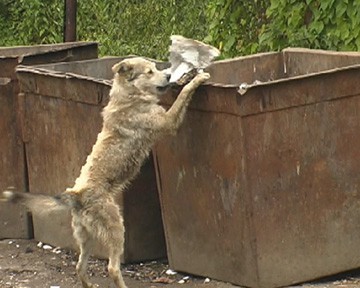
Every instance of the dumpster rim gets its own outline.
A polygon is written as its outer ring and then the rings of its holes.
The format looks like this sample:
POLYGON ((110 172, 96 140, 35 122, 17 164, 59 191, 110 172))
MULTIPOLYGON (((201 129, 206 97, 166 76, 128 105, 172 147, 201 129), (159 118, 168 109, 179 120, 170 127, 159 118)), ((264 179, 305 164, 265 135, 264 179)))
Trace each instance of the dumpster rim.
POLYGON ((29 45, 9 46, 4 46, 0 47, 0 59, 12 59, 21 58, 29 56, 42 55, 55 52, 64 51, 68 50, 72 48, 76 48, 96 45, 98 47, 99 43, 95 41, 79 41, 77 42, 66 42, 50 44, 29 45), (1 55, 2 51, 10 51, 16 49, 23 49, 30 50, 23 53, 17 53, 6 55, 1 55), (44 48, 44 51, 32 51, 37 48, 44 48), (48 50, 45 49, 48 48, 48 50))

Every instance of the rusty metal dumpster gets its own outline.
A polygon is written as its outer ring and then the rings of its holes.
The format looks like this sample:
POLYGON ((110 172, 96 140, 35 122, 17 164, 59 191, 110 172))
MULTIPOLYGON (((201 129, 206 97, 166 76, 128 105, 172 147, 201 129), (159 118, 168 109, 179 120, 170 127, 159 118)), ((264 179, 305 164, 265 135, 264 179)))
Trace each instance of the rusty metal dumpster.
MULTIPOLYGON (((108 102, 108 96, 111 86, 112 73, 111 67, 123 58, 111 57, 101 59, 44 65, 29 67, 18 67, 17 74, 21 87, 24 106, 23 112, 24 124, 23 130, 26 152, 30 193, 40 192, 54 194, 62 192, 65 188, 73 186, 74 180, 78 177, 80 170, 92 148, 101 129, 102 120, 100 113, 102 109, 108 102)), ((140 174, 126 192, 119 197, 118 201, 123 203, 123 210, 125 229, 125 247, 123 262, 139 261, 164 257, 166 252, 163 228, 154 167, 152 157, 143 167, 140 174)), ((76 248, 72 235, 70 215, 62 211, 53 211, 50 215, 44 214, 33 214, 33 218, 35 239, 57 246, 76 248)), ((97 247, 94 253, 98 256, 105 256, 101 247, 97 247)))
MULTIPOLYGON (((25 160, 25 151, 21 136, 21 124, 20 111, 22 107, 17 95, 19 89, 15 73, 15 67, 20 64, 25 65, 66 61, 80 60, 84 59, 97 58, 97 43, 91 42, 79 42, 75 43, 57 44, 32 46, 6 47, 0 47, 0 131, 1 135, 0 142, 1 157, 0 174, 0 191, 8 187, 12 186, 22 191, 27 191, 27 174, 25 160)), ((13 207, 0 203, 0 239, 5 238, 28 238, 32 234, 30 225, 25 210, 20 206, 13 207)))
MULTIPOLYGON (((287 49, 277 53, 268 53, 215 62, 209 69, 212 75, 211 82, 201 87, 194 96, 184 123, 177 136, 165 139, 155 147, 154 154, 170 265, 173 269, 222 280, 249 287, 277 287, 293 284, 360 267, 360 132, 360 53, 342 53, 300 49, 287 49)), ((164 101, 164 105, 171 105, 175 96, 168 96, 164 101)))

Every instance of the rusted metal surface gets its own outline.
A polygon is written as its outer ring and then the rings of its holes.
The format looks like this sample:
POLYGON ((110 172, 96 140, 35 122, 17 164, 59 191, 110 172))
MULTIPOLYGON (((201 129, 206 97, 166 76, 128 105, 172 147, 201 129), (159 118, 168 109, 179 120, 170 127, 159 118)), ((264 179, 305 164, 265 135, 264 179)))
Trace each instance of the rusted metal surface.
MULTIPOLYGON (((222 280, 249 287, 279 287, 309 280, 360 267, 360 199, 358 170, 360 172, 360 116, 358 112, 360 108, 360 54, 334 53, 313 50, 297 49, 274 54, 273 62, 270 54, 247 57, 236 59, 236 65, 248 67, 249 71, 231 75, 234 63, 229 60, 214 64, 209 70, 214 72, 211 81, 216 84, 203 86, 195 95, 184 123, 177 136, 164 139, 154 150, 170 265, 174 269, 222 280), (257 63, 261 63, 262 56, 267 59, 261 65, 263 75, 280 75, 283 79, 272 79, 265 85, 256 83, 242 96, 238 94, 236 83, 256 80, 257 63), (327 72, 321 70, 321 62, 313 63, 318 56, 322 60, 324 69, 334 69, 327 72), (280 56, 283 60, 283 65, 273 66, 280 56), (316 73, 306 78, 300 73, 316 73), (272 73, 273 68, 281 70, 272 73), (347 69, 346 65, 356 65, 347 69), (225 82, 218 81, 217 76, 225 82)), ((168 106, 174 101, 174 96, 167 96, 163 102, 168 106)))
MULTIPOLYGON (((0 170, 0 175, 1 179, 0 184, 0 191, 12 186, 17 188, 23 191, 26 190, 26 172, 24 162, 24 151, 20 133, 19 121, 16 107, 18 106, 17 99, 13 94, 13 86, 11 82, 4 81, 0 86, 0 136, 1 161, 0 170)), ((11 208, 5 203, 0 203, 0 238, 25 238, 29 237, 28 224, 28 218, 22 206, 12 206, 11 208)))
MULTIPOLYGON (((26 146, 29 176, 29 184, 30 192, 41 192, 51 194, 61 193, 66 187, 73 186, 74 180, 78 177, 80 170, 92 148, 101 129, 102 120, 100 114, 102 107, 107 104, 112 75, 111 67, 123 58, 118 57, 94 60, 46 65, 39 67, 18 67, 18 76, 25 99, 25 114, 24 135, 26 146)), ((118 200, 124 207, 123 211, 126 237, 123 262, 128 262, 159 258, 166 255, 164 235, 156 183, 156 178, 152 158, 145 165, 140 174, 133 184, 118 200)), ((56 215, 34 215, 34 228, 35 238, 44 242, 63 247, 75 247, 72 235, 69 215, 58 211, 56 215)), ((93 252, 99 256, 104 256, 102 249, 99 247, 93 252)))
MULTIPOLYGON (((17 96, 19 90, 18 83, 15 72, 15 67, 19 64, 27 65, 31 64, 48 63, 59 61, 66 61, 80 59, 87 59, 97 57, 97 43, 90 42, 90 43, 81 42, 77 43, 46 45, 10 47, 0 47, 0 123, 0 132, 1 134, 0 147, 2 154, 0 169, 0 191, 8 187, 15 187, 22 191, 28 191, 27 175, 24 145, 22 139, 22 120, 23 98, 17 96)), ((0 204, 0 239, 5 238, 29 238, 32 234, 29 220, 23 207, 16 206, 16 207, 0 204)))

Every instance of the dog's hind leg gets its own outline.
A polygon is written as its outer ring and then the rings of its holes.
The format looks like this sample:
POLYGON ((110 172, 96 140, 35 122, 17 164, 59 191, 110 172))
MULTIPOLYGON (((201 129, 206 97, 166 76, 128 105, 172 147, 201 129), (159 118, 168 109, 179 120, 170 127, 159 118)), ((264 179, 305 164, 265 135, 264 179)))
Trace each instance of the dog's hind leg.
POLYGON ((96 286, 90 283, 87 276, 87 265, 92 245, 90 240, 87 240, 89 241, 80 244, 80 253, 78 262, 76 268, 78 276, 84 288, 95 288, 96 286))
POLYGON ((95 288, 96 286, 90 283, 87 276, 87 266, 90 255, 93 245, 93 241, 91 237, 84 227, 74 219, 77 217, 73 217, 73 222, 74 236, 76 240, 79 247, 80 251, 78 262, 76 268, 78 276, 84 288, 95 288))
POLYGON ((122 253, 122 248, 113 246, 110 250, 109 253, 109 258, 108 271, 110 276, 113 280, 115 284, 116 288, 126 288, 126 284, 124 282, 120 269, 120 257, 122 253))
POLYGON ((106 212, 107 211, 112 220, 111 224, 108 228, 108 246, 109 258, 108 271, 110 276, 113 280, 115 284, 116 288, 126 288, 126 284, 124 282, 121 272, 120 267, 121 263, 120 262, 120 258, 123 252, 124 242, 124 232, 125 230, 122 217, 119 212, 118 206, 110 203, 107 208, 106 212))

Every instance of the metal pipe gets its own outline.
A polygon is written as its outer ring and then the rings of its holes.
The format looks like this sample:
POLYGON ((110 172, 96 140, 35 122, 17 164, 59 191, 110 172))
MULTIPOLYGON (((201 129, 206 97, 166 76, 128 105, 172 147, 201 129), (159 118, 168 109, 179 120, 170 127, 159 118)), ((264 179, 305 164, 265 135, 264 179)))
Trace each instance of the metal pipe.
POLYGON ((65 0, 65 4, 64 29, 64 42, 72 42, 76 41, 76 24, 77 4, 77 0, 65 0))

